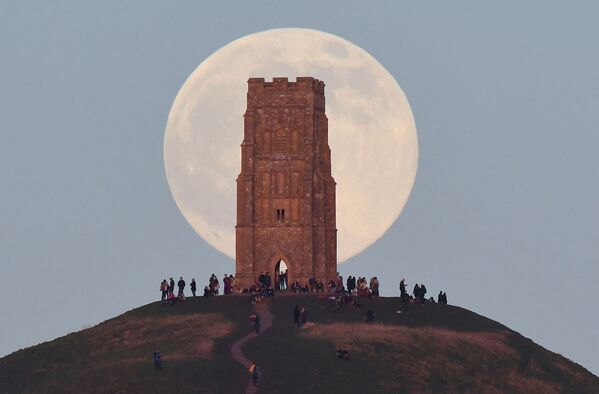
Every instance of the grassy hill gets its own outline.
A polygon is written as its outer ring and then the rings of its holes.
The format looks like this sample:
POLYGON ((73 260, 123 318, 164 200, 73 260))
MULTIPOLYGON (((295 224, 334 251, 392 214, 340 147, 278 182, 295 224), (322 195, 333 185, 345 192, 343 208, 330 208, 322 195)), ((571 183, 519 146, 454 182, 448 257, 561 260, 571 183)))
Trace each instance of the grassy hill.
MULTIPOLYGON (((365 393, 463 392, 556 393, 599 393, 599 379, 580 366, 535 344, 505 326, 459 307, 432 304, 422 305, 405 305, 397 298, 361 299, 362 309, 345 307, 338 311, 332 302, 315 296, 280 296, 268 302, 274 317, 273 326, 243 347, 244 353, 262 368, 260 393, 356 392, 365 393), (292 312, 295 305, 306 307, 312 326, 298 329, 294 326, 292 312), (349 350, 349 360, 338 360, 334 349, 340 342, 349 350), (372 309, 376 315, 375 324, 365 324, 364 319, 366 309, 372 309)), ((248 316, 253 308, 246 297, 222 297, 188 299, 185 304, 167 306, 157 302, 131 311, 93 327, 12 354, 0 359, 0 393, 196 393, 242 393, 248 381, 247 371, 230 357, 230 345, 248 332, 248 316), (163 358, 163 371, 154 371, 151 352, 161 350, 163 358)))

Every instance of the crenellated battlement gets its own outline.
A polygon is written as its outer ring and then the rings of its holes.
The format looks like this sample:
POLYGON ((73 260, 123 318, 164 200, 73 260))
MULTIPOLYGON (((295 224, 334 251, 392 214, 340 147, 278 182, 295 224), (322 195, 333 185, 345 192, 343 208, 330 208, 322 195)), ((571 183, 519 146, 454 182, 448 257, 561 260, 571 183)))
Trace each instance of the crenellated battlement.
POLYGON ((296 91, 313 92, 317 94, 324 95, 324 91, 325 83, 312 77, 297 77, 295 82, 290 82, 287 77, 274 77, 272 82, 266 82, 264 78, 252 78, 248 79, 248 92, 267 91, 271 90, 274 91, 296 91))

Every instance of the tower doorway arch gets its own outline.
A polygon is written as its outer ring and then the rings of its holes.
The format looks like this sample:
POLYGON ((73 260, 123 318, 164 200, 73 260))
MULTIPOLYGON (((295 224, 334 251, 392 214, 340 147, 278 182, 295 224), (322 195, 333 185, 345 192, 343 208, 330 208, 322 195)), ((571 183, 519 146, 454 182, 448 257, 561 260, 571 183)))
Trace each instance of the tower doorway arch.
POLYGON ((276 290, 286 290, 288 282, 288 263, 283 259, 279 259, 275 265, 274 280, 276 290))

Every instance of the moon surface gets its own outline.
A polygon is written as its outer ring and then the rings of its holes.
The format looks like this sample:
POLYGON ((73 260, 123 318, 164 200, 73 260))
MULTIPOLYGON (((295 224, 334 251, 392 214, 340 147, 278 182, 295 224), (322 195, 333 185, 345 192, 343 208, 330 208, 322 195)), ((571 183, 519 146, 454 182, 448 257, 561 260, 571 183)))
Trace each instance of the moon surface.
POLYGON ((199 65, 182 86, 175 99, 169 114, 164 139, 164 157, 167 180, 176 203, 186 220, 201 237, 221 252, 231 257, 235 257, 236 178, 240 171, 241 144, 243 137, 243 116, 246 106, 247 80, 251 77, 287 77, 293 82, 297 76, 312 76, 325 82, 326 112, 329 122, 329 144, 331 148, 332 174, 337 183, 338 262, 342 262, 359 253, 379 239, 399 216, 411 192, 417 171, 418 157, 418 144, 415 124, 409 103, 394 77, 367 52, 348 41, 334 35, 315 30, 284 28, 255 33, 236 40, 219 49, 199 65))

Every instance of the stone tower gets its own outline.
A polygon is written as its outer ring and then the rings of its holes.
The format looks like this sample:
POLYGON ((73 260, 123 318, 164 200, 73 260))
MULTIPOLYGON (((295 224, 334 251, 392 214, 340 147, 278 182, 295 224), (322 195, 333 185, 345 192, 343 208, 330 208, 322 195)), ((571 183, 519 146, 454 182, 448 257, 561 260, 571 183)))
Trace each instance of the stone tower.
POLYGON ((331 154, 328 142, 328 122, 325 111, 324 83, 311 77, 298 77, 295 82, 289 82, 287 78, 273 78, 273 82, 267 82, 262 78, 252 78, 248 79, 247 109, 244 116, 244 137, 241 147, 241 172, 237 179, 236 272, 236 288, 245 288, 256 281, 261 271, 277 276, 281 260, 287 266, 289 284, 295 281, 306 282, 312 277, 324 283, 337 276, 335 185, 331 172, 331 154))

